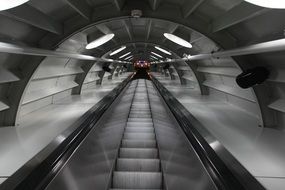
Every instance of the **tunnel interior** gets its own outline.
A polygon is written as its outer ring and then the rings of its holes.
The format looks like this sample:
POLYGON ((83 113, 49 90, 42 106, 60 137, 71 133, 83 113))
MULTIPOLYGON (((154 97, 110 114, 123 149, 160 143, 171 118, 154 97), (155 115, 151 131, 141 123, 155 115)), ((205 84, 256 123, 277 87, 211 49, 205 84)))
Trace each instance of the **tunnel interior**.
POLYGON ((150 77, 148 72, 149 70, 145 68, 141 68, 137 69, 135 74, 133 78, 134 80, 141 79, 145 79, 150 80, 150 77))
MULTIPOLYGON (((122 106, 129 105, 135 94, 141 95, 142 99, 136 97, 137 104, 144 102, 158 112, 165 109, 154 104, 168 104, 166 94, 170 93, 168 101, 177 100, 183 107, 195 124, 200 123, 195 128, 200 134, 207 130, 212 138, 205 138, 213 152, 223 159, 227 158, 218 151, 220 146, 224 147, 254 178, 267 189, 280 190, 285 186, 285 154, 283 145, 285 141, 285 69, 284 65, 285 53, 284 29, 285 15, 284 8, 272 5, 255 4, 250 0, 223 0, 219 1, 197 0, 63 0, 27 0, 9 7, 9 1, 3 0, 0 4, 0 151, 0 183, 6 184, 6 180, 12 176, 51 144, 63 142, 68 131, 75 128, 75 124, 95 109, 94 105, 98 104, 131 77, 130 88, 122 106), (160 84, 164 87, 160 92, 154 84, 160 84)), ((160 136, 156 140, 169 151, 177 148, 163 141, 163 138, 172 137, 172 128, 154 127, 160 136)), ((158 114, 150 116, 159 124, 168 124, 160 119, 168 118, 158 114)), ((110 141, 105 141, 103 132, 95 136, 102 138, 107 147, 110 141)), ((179 153, 175 152, 174 159, 179 159, 179 153)), ((106 134, 113 129, 106 128, 106 134)), ((206 179, 208 174, 200 173, 206 179)), ((166 111, 175 112, 168 107, 166 111)), ((174 142, 181 143, 175 137, 174 142)), ((148 107, 145 115, 149 116, 148 107)))

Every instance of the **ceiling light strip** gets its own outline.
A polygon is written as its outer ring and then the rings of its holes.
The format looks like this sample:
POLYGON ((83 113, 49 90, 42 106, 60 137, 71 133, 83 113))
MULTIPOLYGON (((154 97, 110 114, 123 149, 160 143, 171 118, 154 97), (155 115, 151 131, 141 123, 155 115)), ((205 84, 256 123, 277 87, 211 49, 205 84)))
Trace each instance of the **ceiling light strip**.
POLYGON ((154 56, 151 55, 150 57, 156 60, 158 60, 158 58, 154 56))
POLYGON ((171 55, 172 55, 172 53, 164 49, 157 46, 155 46, 156 49, 166 54, 171 55))
POLYGON ((267 53, 271 52, 284 51, 285 49, 285 39, 279 39, 281 40, 276 40, 257 44, 238 48, 230 50, 214 52, 215 53, 202 54, 194 55, 183 58, 177 59, 173 59, 164 61, 165 63, 168 62, 176 62, 187 61, 200 60, 214 58, 219 58, 237 56, 247 55, 254 54, 267 53))
MULTIPOLYGON (((281 51, 285 51, 285 39, 279 39, 281 40, 276 40, 257 44, 238 48, 230 50, 222 51, 206 54, 193 55, 186 58, 176 59, 179 61, 195 60, 199 60, 213 58, 218 58, 236 56, 265 53, 281 51)), ((50 57, 65 58, 69 58, 81 60, 98 61, 107 61, 103 58, 99 58, 87 55, 70 53, 61 51, 54 51, 36 48, 33 48, 25 46, 21 46, 8 43, 0 42, 0 52, 5 53, 18 54, 22 55, 43 56, 50 57)), ((165 61, 166 62, 173 62, 173 59, 165 61)), ((111 62, 119 62, 119 60, 114 60, 111 62)), ((152 57, 154 56, 149 56, 152 57)))
POLYGON ((5 53, 17 54, 22 55, 42 56, 47 57, 66 58, 77 59, 77 60, 96 61, 109 62, 120 63, 119 60, 114 60, 110 59, 100 58, 88 55, 78 54, 60 51, 54 51, 36 48, 34 48, 23 46, 16 45, 2 42, 0 42, 0 52, 5 53))
POLYGON ((111 53, 110 52, 110 56, 116 55, 117 54, 122 51, 126 49, 126 46, 122 46, 122 47, 116 50, 111 53))
POLYGON ((130 56, 124 59, 125 60, 130 60, 128 59, 133 58, 133 55, 130 56))
POLYGON ((121 59, 131 54, 131 52, 129 52, 119 57, 119 59, 121 59))
POLYGON ((154 52, 152 52, 150 53, 160 58, 162 58, 164 57, 154 52))

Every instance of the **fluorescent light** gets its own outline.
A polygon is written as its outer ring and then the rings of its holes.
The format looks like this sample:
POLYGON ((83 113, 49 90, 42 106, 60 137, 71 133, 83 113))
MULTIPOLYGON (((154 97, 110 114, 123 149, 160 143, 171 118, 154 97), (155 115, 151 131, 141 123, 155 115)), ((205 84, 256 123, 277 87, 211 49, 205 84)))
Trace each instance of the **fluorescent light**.
POLYGON ((157 46, 155 46, 156 49, 166 54, 171 55, 172 55, 171 52, 168 51, 164 49, 157 46))
POLYGON ((126 46, 122 46, 122 47, 114 51, 109 55, 112 56, 124 50, 125 48, 126 50, 126 46))
POLYGON ((0 0, 0 11, 10 9, 16 7, 25 3, 29 1, 30 0, 0 0))
POLYGON ((130 52, 127 53, 119 57, 119 59, 123 58, 129 55, 130 54, 132 53, 130 52))
POLYGON ((123 60, 127 60, 134 57, 133 56, 133 55, 132 55, 128 57, 123 60))
POLYGON ((285 1, 283 0, 244 0, 252 4, 258 5, 258 6, 270 8, 277 9, 285 9, 285 1))
POLYGON ((151 55, 150 57, 156 60, 158 60, 158 58, 151 55))
POLYGON ((164 33, 164 36, 171 41, 180 45, 188 48, 192 48, 192 45, 190 43, 183 39, 179 37, 169 33, 164 33))
POLYGON ((162 58, 164 57, 154 52, 152 52, 150 53, 158 57, 162 58))
POLYGON ((86 49, 93 49, 102 45, 106 43, 112 39, 115 35, 113 34, 107 34, 89 43, 86 47, 86 49))

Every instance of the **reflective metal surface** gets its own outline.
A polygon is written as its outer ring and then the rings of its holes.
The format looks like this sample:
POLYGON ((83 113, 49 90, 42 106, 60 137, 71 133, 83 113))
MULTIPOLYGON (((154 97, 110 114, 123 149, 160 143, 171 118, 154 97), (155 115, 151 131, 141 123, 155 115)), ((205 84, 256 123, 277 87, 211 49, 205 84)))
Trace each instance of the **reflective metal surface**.
MULTIPOLYGON (((122 91, 124 85, 116 89, 104 99, 112 105, 96 106, 89 112, 99 113, 104 110, 104 115, 92 115, 96 118, 85 118, 86 128, 95 125, 84 133, 77 131, 76 135, 67 131, 61 135, 46 149, 2 185, 0 189, 17 189, 78 190, 85 190, 94 189, 98 190, 115 189, 163 189, 174 190, 178 189, 213 190, 219 189, 226 190, 237 190, 248 189, 263 190, 264 188, 228 153, 220 143, 211 136, 187 111, 183 106, 179 104, 157 80, 153 80, 159 90, 159 93, 151 81, 139 80, 134 80, 122 91), (58 152, 50 150, 55 149, 59 146, 66 146, 66 150, 62 148, 57 160, 51 160, 58 152), (37 165, 38 161, 40 167, 35 167, 37 172, 32 171, 30 175, 25 170, 35 168, 31 165, 37 165), (70 144, 66 145, 65 141, 70 138, 75 138, 70 144), (24 173, 29 176, 23 179, 18 178, 24 173), (113 103, 111 99, 120 93, 113 103), (200 135, 195 128, 199 128, 200 135), (43 159, 46 154, 48 159, 43 159)), ((129 81, 127 79, 123 84, 129 81)))
POLYGON ((200 161, 195 152, 195 151, 189 143, 172 114, 167 107, 163 100, 158 93, 151 82, 148 82, 148 90, 156 135, 157 138, 164 177, 166 189, 171 190, 186 190, 190 189, 201 190, 213 190, 217 189, 215 185, 200 161))
POLYGON ((265 189, 233 156, 225 149, 221 143, 204 128, 202 124, 191 115, 184 106, 175 99, 169 92, 166 88, 161 85, 157 79, 153 78, 154 83, 175 117, 200 158, 208 172, 211 176, 217 186, 221 189, 258 189, 263 190, 265 189))
POLYGON ((7 180, 0 186, 0 190, 13 189, 29 190, 32 189, 41 189, 47 185, 50 181, 65 164, 67 160, 73 152, 90 131, 92 129, 96 129, 97 125, 95 125, 99 120, 104 112, 108 109, 110 105, 115 104, 114 100, 118 100, 117 97, 122 91, 129 82, 130 78, 128 78, 117 87, 110 93, 106 96, 97 104, 87 112, 75 123, 60 135, 56 138, 45 148, 32 159, 28 162, 7 180))
POLYGON ((130 85, 129 87, 108 110, 100 120, 94 129, 85 139, 67 162, 64 167, 46 189, 51 190, 70 190, 75 189, 86 190, 90 189, 103 190, 108 189, 110 184, 112 171, 115 166, 115 161, 117 157, 119 147, 128 116, 132 98, 133 99, 134 85, 130 85))
POLYGON ((43 56, 49 57, 64 58, 69 58, 82 60, 95 61, 113 62, 116 63, 130 63, 124 61, 109 59, 96 57, 88 55, 78 54, 72 52, 54 51, 42 49, 35 48, 23 46, 1 42, 0 43, 0 52, 4 53, 8 53, 24 55, 43 56))

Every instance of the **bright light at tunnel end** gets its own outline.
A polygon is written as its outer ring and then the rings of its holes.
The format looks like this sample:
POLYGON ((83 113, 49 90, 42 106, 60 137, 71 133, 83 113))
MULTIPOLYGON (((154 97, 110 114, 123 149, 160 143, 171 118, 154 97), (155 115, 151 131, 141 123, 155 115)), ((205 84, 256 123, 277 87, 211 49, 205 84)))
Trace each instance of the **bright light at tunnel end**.
POLYGON ((106 43, 112 39, 114 39, 112 38, 116 35, 114 34, 107 34, 89 43, 86 47, 86 49, 93 49, 98 47, 106 43))
POLYGON ((1 11, 13 8, 21 5, 29 1, 30 0, 0 0, 0 11, 1 11))
POLYGON ((268 8, 277 9, 285 9, 285 1, 283 0, 245 0, 246 2, 259 6, 268 8))
POLYGON ((192 48, 192 44, 191 46, 190 42, 188 42, 185 40, 179 37, 169 33, 164 33, 164 36, 171 41, 184 47, 188 48, 192 48))

